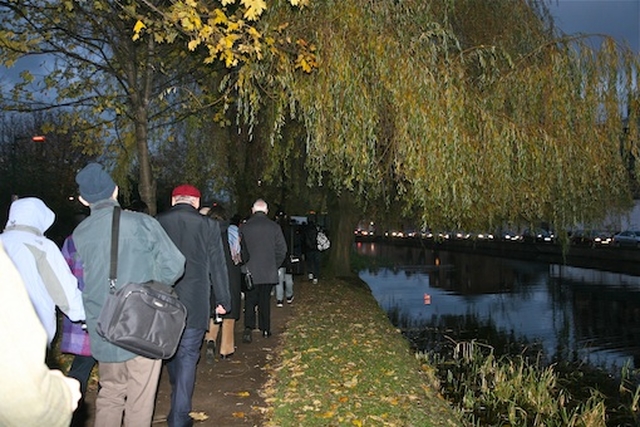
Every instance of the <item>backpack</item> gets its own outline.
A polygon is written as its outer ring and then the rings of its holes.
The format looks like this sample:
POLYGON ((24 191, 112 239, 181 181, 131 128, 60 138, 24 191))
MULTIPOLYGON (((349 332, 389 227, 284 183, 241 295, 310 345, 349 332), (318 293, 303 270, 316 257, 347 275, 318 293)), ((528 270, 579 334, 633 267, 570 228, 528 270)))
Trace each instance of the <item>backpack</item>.
POLYGON ((329 249, 331 244, 329 239, 326 235, 322 230, 318 230, 316 238, 317 248, 319 251, 323 251, 329 249))

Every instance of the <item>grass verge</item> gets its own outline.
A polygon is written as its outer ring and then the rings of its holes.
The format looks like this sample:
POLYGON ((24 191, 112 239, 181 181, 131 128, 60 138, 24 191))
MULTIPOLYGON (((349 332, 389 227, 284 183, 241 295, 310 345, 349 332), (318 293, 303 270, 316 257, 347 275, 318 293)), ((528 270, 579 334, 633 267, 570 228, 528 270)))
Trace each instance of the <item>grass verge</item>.
POLYGON ((271 378, 263 390, 270 408, 266 415, 266 426, 411 426, 459 426, 463 424, 451 407, 438 393, 437 381, 430 366, 418 361, 403 336, 394 328, 365 284, 333 279, 314 285, 305 282, 296 284, 296 296, 295 311, 283 335, 277 358, 272 367, 271 378))

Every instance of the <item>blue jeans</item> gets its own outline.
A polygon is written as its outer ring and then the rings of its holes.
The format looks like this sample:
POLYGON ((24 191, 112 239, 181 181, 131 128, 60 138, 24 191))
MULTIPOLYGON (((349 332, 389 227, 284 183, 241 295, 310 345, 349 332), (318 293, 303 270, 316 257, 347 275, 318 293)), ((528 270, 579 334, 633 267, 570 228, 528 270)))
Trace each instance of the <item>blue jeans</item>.
POLYGON ((278 275, 279 281, 276 287, 276 301, 283 301, 285 296, 289 298, 293 296, 293 278, 292 274, 286 272, 286 268, 281 266, 278 270, 278 275))
POLYGON ((167 418, 168 425, 171 427, 189 427, 193 425, 193 421, 189 415, 192 409, 192 397, 194 389, 196 376, 196 368, 205 331, 204 329, 186 328, 183 334, 179 345, 175 355, 167 362, 167 368, 169 375, 171 387, 171 409, 167 418))

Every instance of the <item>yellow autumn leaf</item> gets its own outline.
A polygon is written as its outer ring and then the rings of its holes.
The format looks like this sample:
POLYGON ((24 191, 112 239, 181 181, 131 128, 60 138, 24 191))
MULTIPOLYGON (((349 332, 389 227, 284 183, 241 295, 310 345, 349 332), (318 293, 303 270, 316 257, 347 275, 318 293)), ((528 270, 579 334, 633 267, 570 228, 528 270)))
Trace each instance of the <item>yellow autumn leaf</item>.
POLYGON ((223 11, 219 9, 215 9, 213 13, 212 24, 215 25, 222 24, 226 23, 229 20, 223 11))
POLYGON ((246 10, 244 14, 244 17, 249 20, 257 20, 261 15, 266 8, 266 4, 264 0, 241 0, 242 5, 245 6, 246 10))
POLYGON ((244 21, 228 21, 227 24, 227 33, 229 33, 237 30, 242 26, 243 22, 244 21))
POLYGON ((183 29, 187 31, 191 31, 195 29, 196 28, 192 21, 188 18, 190 17, 182 17, 180 20, 180 24, 183 28, 183 29))
POLYGON ((232 34, 225 36, 221 41, 226 49, 230 49, 232 48, 235 41, 237 40, 238 36, 233 34, 232 34))
POLYGON ((223 6, 227 6, 227 5, 235 3, 235 0, 222 0, 221 3, 223 6))
POLYGON ((236 396, 241 397, 249 397, 250 395, 251 394, 247 391, 243 391, 239 392, 233 394, 236 396))
POLYGON ((142 29, 146 28, 145 24, 140 20, 138 20, 134 26, 133 30, 134 34, 133 33, 132 40, 134 41, 138 40, 140 37, 140 33, 142 29))
POLYGON ((360 420, 352 420, 352 423, 354 426, 361 427, 363 426, 363 422, 360 420))
POLYGON ((134 29, 133 29, 135 33, 139 33, 142 29, 146 28, 146 25, 140 20, 138 20, 134 26, 134 29))
POLYGON ((198 38, 205 40, 209 38, 214 32, 214 27, 213 27, 209 25, 204 25, 198 34, 198 38))
POLYGON ((195 50, 196 47, 200 44, 200 40, 198 39, 193 39, 195 40, 191 40, 188 44, 188 49, 191 51, 195 50))
POLYGON ((253 27, 249 27, 248 32, 248 34, 257 39, 261 37, 261 36, 260 32, 253 27))
POLYGON ((245 413, 243 412, 233 412, 232 415, 233 417, 238 418, 243 418, 245 417, 245 413))

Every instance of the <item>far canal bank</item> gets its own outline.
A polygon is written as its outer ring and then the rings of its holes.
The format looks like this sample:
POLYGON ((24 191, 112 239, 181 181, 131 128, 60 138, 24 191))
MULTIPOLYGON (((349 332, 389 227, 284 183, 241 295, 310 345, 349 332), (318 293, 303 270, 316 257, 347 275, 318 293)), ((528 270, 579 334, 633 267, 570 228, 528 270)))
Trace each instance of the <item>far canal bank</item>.
POLYGON ((372 238, 357 237, 355 242, 368 243, 381 243, 387 245, 403 247, 420 247, 435 250, 453 251, 507 258, 519 259, 602 270, 640 276, 640 249, 611 247, 590 247, 570 245, 564 248, 559 243, 535 243, 504 241, 500 240, 464 239, 441 240, 430 238, 384 238, 380 237, 372 238))

